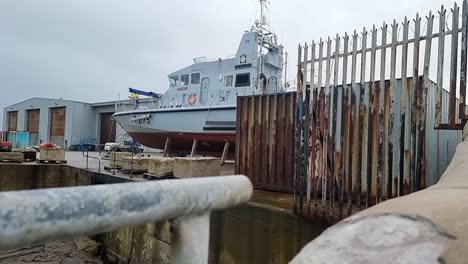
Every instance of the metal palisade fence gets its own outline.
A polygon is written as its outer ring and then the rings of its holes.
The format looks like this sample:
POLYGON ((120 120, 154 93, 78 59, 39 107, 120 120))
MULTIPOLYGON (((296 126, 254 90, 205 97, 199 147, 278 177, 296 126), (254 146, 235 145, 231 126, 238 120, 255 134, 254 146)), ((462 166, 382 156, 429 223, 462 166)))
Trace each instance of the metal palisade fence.
POLYGON ((312 217, 319 215, 332 220, 339 220, 355 211, 394 197, 407 194, 435 184, 448 164, 461 137, 461 131, 468 117, 465 106, 467 61, 467 39, 468 5, 464 0, 462 9, 455 3, 448 13, 443 6, 436 16, 431 13, 423 19, 418 14, 411 21, 406 18, 401 24, 395 21, 390 25, 384 23, 379 29, 374 25, 369 32, 365 27, 359 35, 355 30, 351 37, 347 34, 298 46, 297 107, 298 121, 296 127, 295 211, 299 214, 312 217))

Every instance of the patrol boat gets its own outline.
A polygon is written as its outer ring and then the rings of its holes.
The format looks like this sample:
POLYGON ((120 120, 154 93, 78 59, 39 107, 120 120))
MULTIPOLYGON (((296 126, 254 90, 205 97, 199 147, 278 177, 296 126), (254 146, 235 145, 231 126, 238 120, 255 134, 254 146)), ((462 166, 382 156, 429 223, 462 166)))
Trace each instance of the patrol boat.
MULTIPOLYGON (((168 75, 169 89, 157 99, 154 107, 150 109, 137 109, 115 113, 113 117, 131 137, 143 145, 151 148, 164 149, 167 139, 170 139, 170 151, 183 151, 190 150, 193 142, 197 141, 198 151, 221 151, 226 142, 235 143, 236 123, 236 104, 238 96, 242 96, 284 92, 282 77, 283 71, 283 46, 278 43, 277 35, 272 32, 268 19, 269 0, 260 0, 260 19, 256 20, 250 30, 244 32, 235 56, 224 59, 208 60, 204 57, 193 58, 193 64, 168 75)), ((235 144, 230 144, 232 152, 235 144)))

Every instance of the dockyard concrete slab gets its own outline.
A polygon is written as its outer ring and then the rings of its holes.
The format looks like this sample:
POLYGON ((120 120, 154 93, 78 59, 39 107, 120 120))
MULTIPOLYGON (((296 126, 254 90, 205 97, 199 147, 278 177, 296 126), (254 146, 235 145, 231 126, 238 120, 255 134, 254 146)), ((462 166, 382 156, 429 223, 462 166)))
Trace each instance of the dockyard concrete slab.
POLYGON ((124 152, 112 152, 110 156, 109 163, 110 161, 110 166, 115 167, 123 167, 124 159, 124 158, 133 156, 132 155, 132 153, 124 152))
POLYGON ((144 157, 135 156, 133 157, 129 156, 131 157, 124 157, 123 160, 122 165, 122 169, 130 171, 131 170, 141 172, 146 172, 148 169, 149 162, 150 158, 144 157))
POLYGON ((166 176, 173 175, 174 162, 174 158, 159 157, 155 157, 148 160, 148 173, 159 176, 166 176))
POLYGON ((210 176, 217 176, 221 175, 220 162, 220 158, 202 157, 190 157, 186 158, 175 158, 174 165, 174 176, 180 178, 188 178, 210 176))

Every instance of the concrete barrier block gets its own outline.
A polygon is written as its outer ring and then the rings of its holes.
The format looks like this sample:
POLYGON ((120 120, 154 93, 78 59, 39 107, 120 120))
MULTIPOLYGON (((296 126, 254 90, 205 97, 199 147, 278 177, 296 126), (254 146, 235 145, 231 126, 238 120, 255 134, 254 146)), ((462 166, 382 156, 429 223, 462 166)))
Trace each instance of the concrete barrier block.
POLYGON ((155 157, 148 160, 148 173, 153 174, 159 176, 166 176, 173 175, 173 168, 174 158, 159 157, 155 157))
POLYGON ((180 178, 188 178, 210 176, 220 176, 220 158, 202 157, 204 158, 198 157, 189 158, 175 158, 174 163, 174 176, 180 178))
POLYGON ((123 167, 124 159, 126 157, 131 157, 132 155, 132 153, 124 152, 111 152, 110 159, 110 166, 113 167, 123 167), (114 163, 115 160, 115 165, 114 163))
POLYGON ((23 162, 24 158, 24 154, 20 152, 0 152, 0 161, 13 162, 23 162))
POLYGON ((65 161, 65 150, 63 149, 40 149, 40 151, 39 160, 44 161, 65 161))
POLYGON ((135 156, 132 158, 131 156, 129 157, 124 157, 123 159, 122 166, 121 166, 123 170, 130 170, 143 172, 144 170, 145 172, 148 170, 148 166, 150 158, 141 157, 135 156))

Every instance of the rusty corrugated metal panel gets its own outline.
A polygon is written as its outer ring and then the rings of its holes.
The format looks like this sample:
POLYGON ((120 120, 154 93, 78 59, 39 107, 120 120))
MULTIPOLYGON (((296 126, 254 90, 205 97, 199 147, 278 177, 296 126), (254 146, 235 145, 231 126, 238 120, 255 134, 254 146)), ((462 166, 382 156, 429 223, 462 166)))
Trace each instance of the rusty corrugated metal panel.
POLYGON ((294 128, 296 124, 294 116, 296 104, 296 93, 285 93, 285 94, 238 97, 237 116, 236 155, 236 173, 244 174, 250 178, 255 188, 264 190, 277 191, 292 193, 294 189, 294 148, 290 147, 295 144, 294 135, 294 128))

